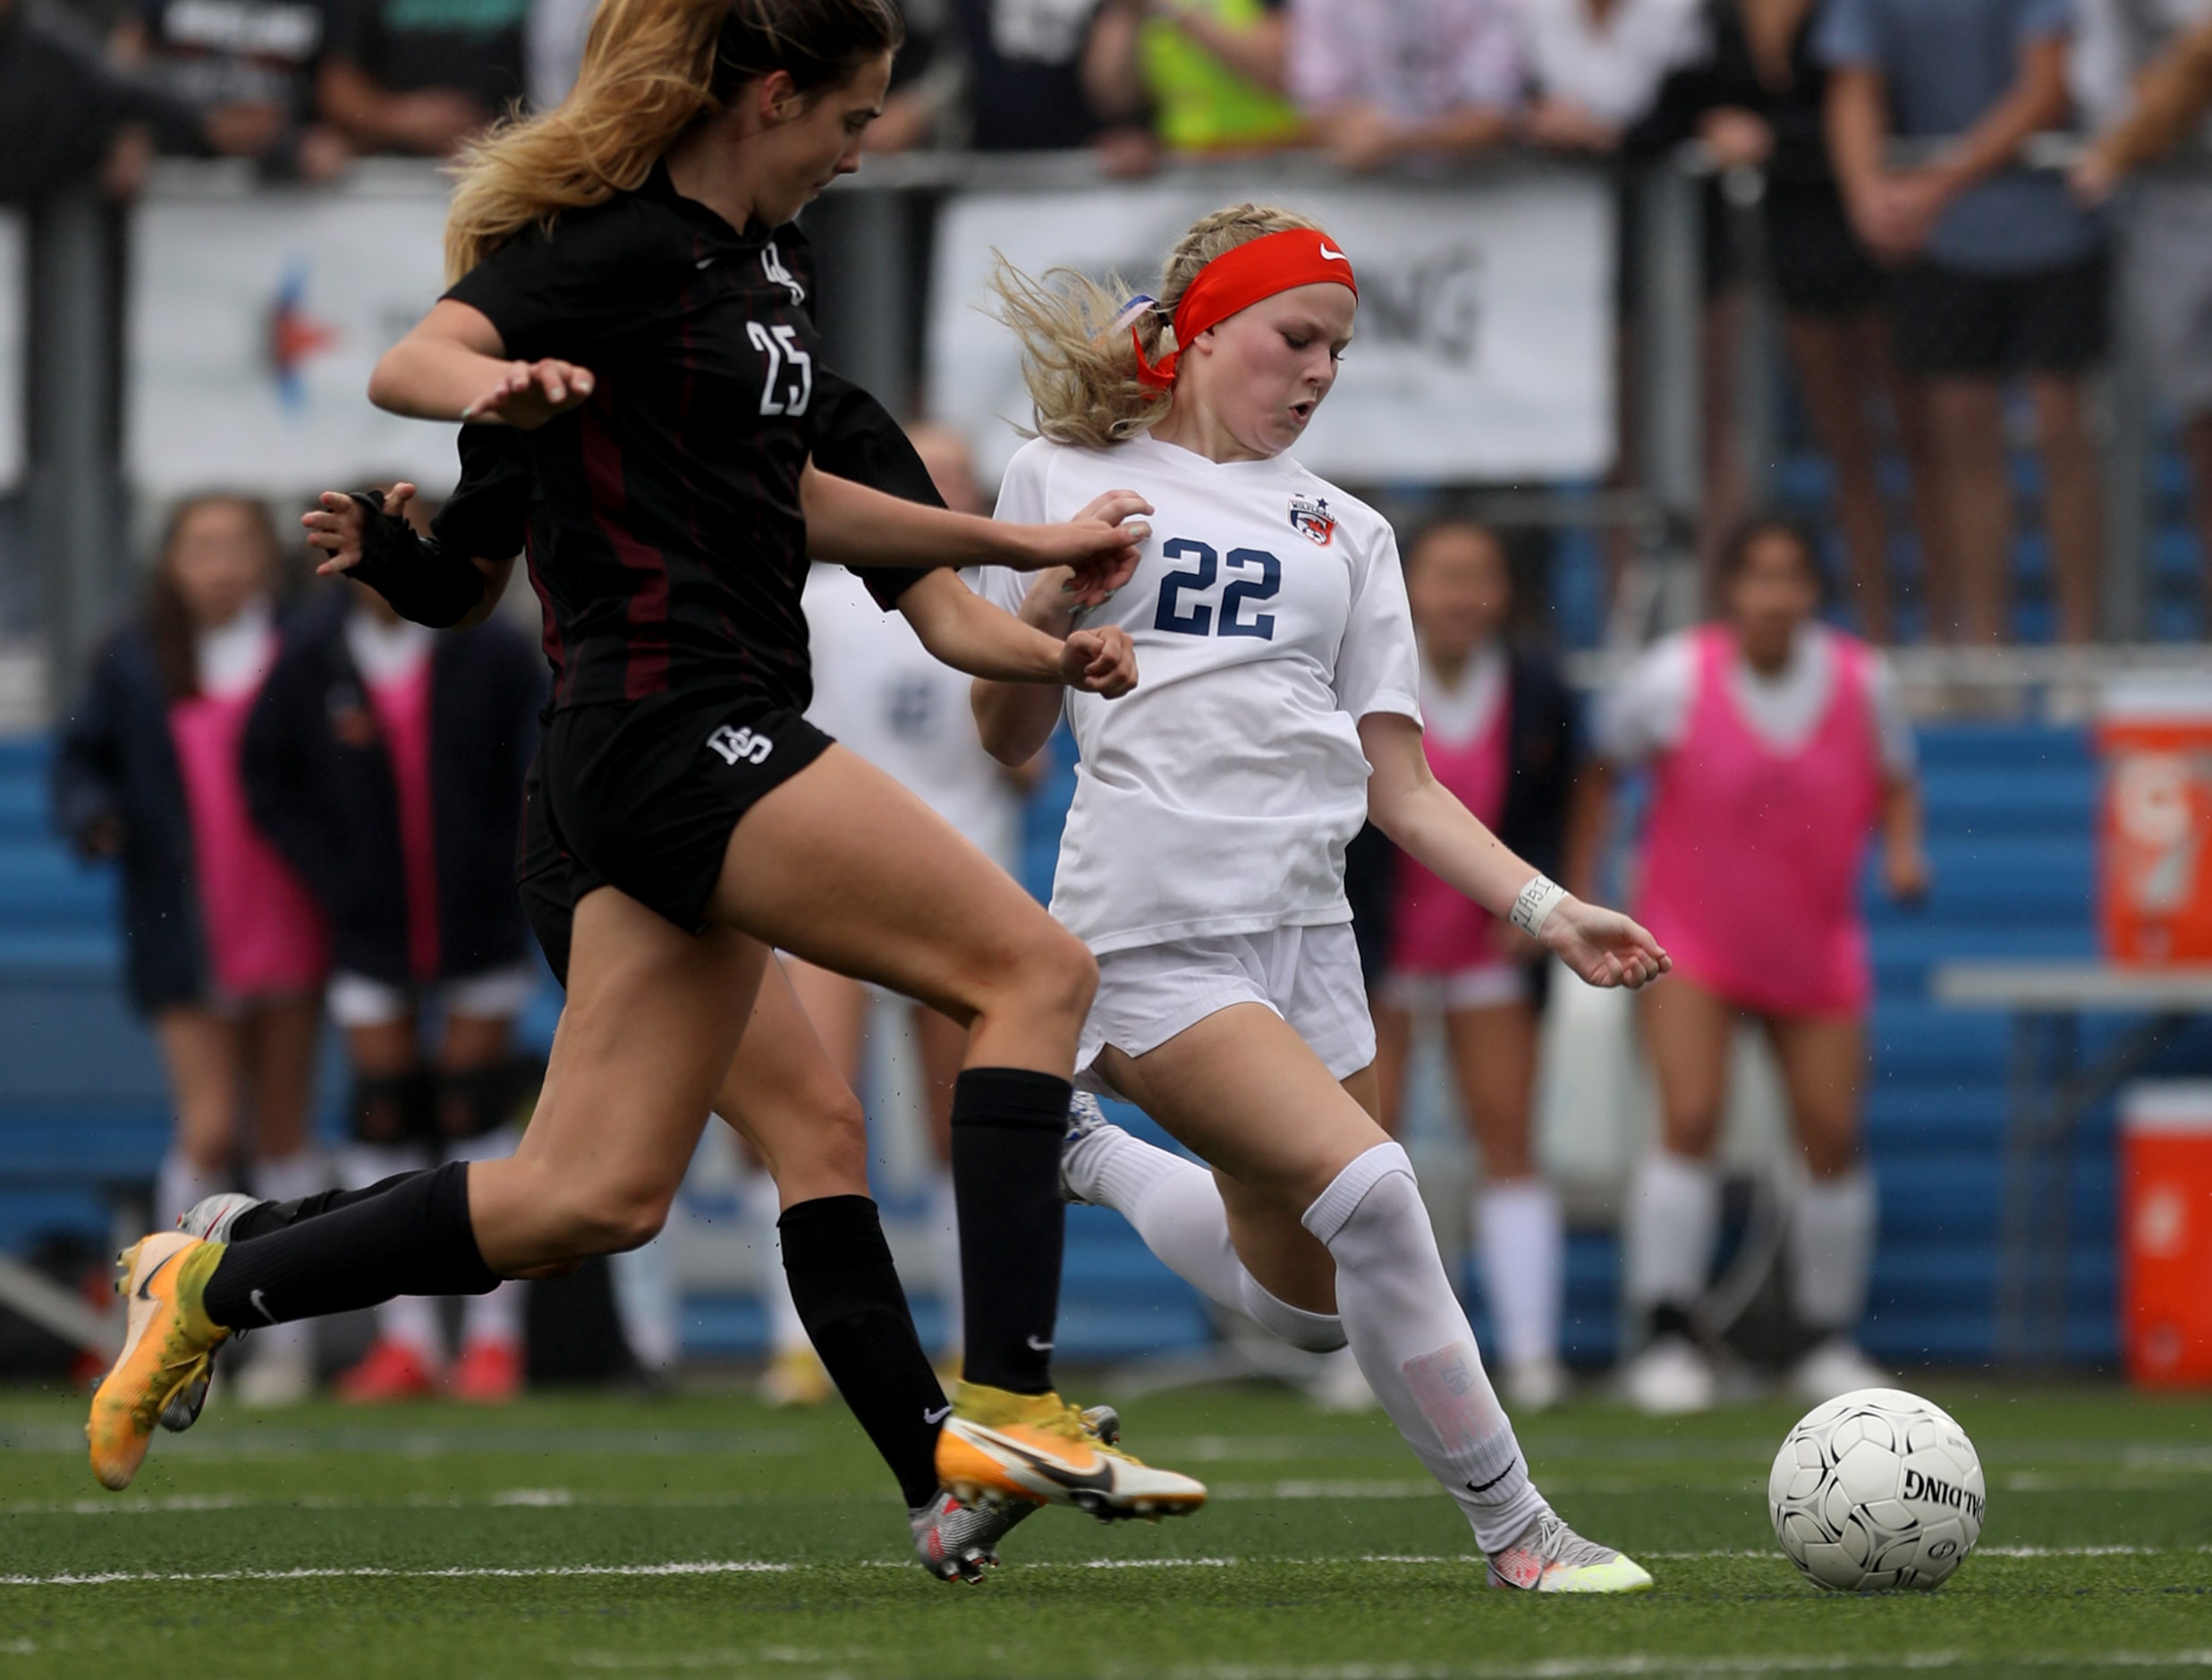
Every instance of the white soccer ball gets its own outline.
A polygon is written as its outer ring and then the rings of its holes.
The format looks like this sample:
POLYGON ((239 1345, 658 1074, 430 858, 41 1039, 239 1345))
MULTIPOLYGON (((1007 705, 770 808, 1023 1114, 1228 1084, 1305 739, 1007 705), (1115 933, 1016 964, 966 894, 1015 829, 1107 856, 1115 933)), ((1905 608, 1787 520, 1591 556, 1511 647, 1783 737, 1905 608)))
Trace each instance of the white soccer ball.
POLYGON ((1934 1588, 1948 1578, 1979 1538, 1986 1484, 1977 1453, 1961 1427, 1943 1410, 1920 1396, 1894 1389, 1869 1387, 1830 1400, 1806 1414, 1784 1438, 1769 1476, 1768 1506, 1776 1538, 1792 1562, 1817 1587, 1843 1592, 1934 1588))

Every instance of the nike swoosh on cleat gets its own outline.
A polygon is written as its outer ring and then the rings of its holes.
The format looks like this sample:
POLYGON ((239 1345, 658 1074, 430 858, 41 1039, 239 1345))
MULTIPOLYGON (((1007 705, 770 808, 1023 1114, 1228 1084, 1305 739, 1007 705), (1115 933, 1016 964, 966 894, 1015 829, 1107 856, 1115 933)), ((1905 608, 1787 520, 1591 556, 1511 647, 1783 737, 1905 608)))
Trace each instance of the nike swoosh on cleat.
POLYGON ((1055 1343, 1051 1341, 1041 1341, 1033 1335, 1027 1338, 1027 1345, 1030 1350, 1040 1353, 1049 1353, 1055 1350, 1055 1343))
POLYGON ((992 1431, 992 1442, 1002 1449, 1016 1455, 1029 1465, 1058 1485, 1071 1490, 1110 1493, 1115 1485, 1112 1464, 1102 1458, 1097 1469, 1089 1472, 1080 1472, 1070 1470, 1005 1437, 992 1431))
POLYGON ((933 1426, 939 1424, 949 1415, 953 1409, 950 1403, 935 1409, 925 1408, 923 1415, 926 1424, 933 1426))
POLYGON ((151 1303, 155 1299, 149 1292, 149 1285, 157 1276, 182 1251, 178 1250, 165 1257, 140 1280, 136 1294, 137 1299, 151 1303))
POLYGON ((1324 242, 1318 247, 1319 255, 1325 259, 1348 262, 1348 259, 1341 252, 1331 248, 1324 242))

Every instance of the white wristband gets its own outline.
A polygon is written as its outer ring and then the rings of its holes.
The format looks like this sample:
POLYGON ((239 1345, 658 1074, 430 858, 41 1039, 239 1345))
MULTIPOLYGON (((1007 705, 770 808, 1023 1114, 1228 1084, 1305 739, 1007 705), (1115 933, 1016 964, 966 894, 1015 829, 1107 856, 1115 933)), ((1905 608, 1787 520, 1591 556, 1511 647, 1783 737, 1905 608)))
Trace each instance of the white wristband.
POLYGON ((1566 890, 1539 872, 1521 888, 1508 913, 1508 919, 1513 926, 1532 938, 1539 937, 1547 920, 1558 904, 1569 895, 1566 890))

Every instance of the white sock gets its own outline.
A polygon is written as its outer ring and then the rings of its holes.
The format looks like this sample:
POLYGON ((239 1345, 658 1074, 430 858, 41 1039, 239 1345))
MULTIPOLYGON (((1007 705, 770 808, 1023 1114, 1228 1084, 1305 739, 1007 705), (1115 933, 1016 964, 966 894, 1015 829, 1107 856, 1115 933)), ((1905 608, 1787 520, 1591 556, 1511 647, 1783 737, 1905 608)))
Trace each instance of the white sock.
POLYGON ((1557 1360, 1565 1241, 1559 1203, 1554 1189, 1541 1179, 1530 1178, 1489 1184, 1476 1193, 1470 1211, 1479 1246, 1483 1288, 1496 1327, 1499 1351, 1505 1364, 1513 1367, 1557 1360))
POLYGON ((173 1147, 164 1156, 158 1170, 152 1211, 153 1225, 159 1230, 173 1229, 178 1218, 199 1201, 232 1187, 228 1172, 203 1170, 179 1149, 173 1147))
POLYGON ((766 1171, 756 1171, 748 1178, 741 1193, 741 1221, 758 1256, 759 1299, 768 1319, 770 1353, 775 1356, 812 1346, 792 1297, 782 1260, 776 1226, 780 1212, 780 1194, 772 1178, 766 1171))
POLYGON ((940 1170, 930 1182, 925 1213, 935 1281, 944 1319, 943 1350, 956 1357, 963 1344, 960 1244, 953 1184, 949 1171, 940 1170))
POLYGON ((610 1256, 613 1289, 624 1336, 640 1364, 648 1371, 672 1371, 681 1360, 681 1297, 668 1264, 669 1240, 665 1231, 642 1246, 610 1256))
POLYGON ((1128 1219, 1157 1258, 1217 1304, 1250 1317, 1289 1345, 1311 1351, 1330 1352, 1346 1344, 1340 1319, 1284 1303, 1251 1277, 1234 1251, 1219 1190, 1209 1170, 1109 1124, 1095 1128, 1067 1159, 1069 1183, 1086 1201, 1112 1208, 1128 1219))
POLYGON ((1793 1311, 1803 1325, 1827 1334, 1851 1333, 1856 1327, 1863 1312, 1877 1220, 1877 1189, 1871 1175, 1861 1166, 1835 1178, 1812 1178, 1796 1205, 1789 1234, 1790 1276, 1793 1311))
POLYGON ((1486 1374, 1465 1314, 1450 1285, 1409 1159, 1400 1144, 1378 1143, 1350 1164, 1305 1212, 1301 1222, 1328 1247, 1336 1262, 1339 1311, 1362 1373, 1421 1462, 1459 1503, 1485 1553, 1496 1554, 1515 1540, 1547 1506, 1531 1482, 1513 1430, 1486 1374))
POLYGON ((1294 1307, 1271 1293, 1248 1271, 1240 1268, 1241 1294, 1238 1308, 1263 1328, 1291 1346, 1316 1353, 1332 1353, 1346 1349, 1347 1337, 1341 1317, 1294 1307))
POLYGON ((1654 1150, 1639 1167, 1632 1185, 1624 1231, 1624 1295, 1632 1309, 1642 1313, 1662 1303, 1688 1310, 1704 1294, 1718 1228, 1720 1189, 1717 1173, 1710 1164, 1661 1150, 1654 1150))

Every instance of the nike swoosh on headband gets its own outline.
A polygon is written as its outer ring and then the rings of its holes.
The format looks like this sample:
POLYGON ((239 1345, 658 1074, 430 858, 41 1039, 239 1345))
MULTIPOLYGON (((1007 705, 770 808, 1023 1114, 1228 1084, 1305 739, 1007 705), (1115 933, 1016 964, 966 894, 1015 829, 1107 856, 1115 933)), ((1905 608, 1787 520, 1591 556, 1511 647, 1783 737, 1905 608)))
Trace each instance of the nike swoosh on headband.
POLYGON ((1341 261, 1348 263, 1349 259, 1344 254, 1322 242, 1318 247, 1318 255, 1325 259, 1341 261))

